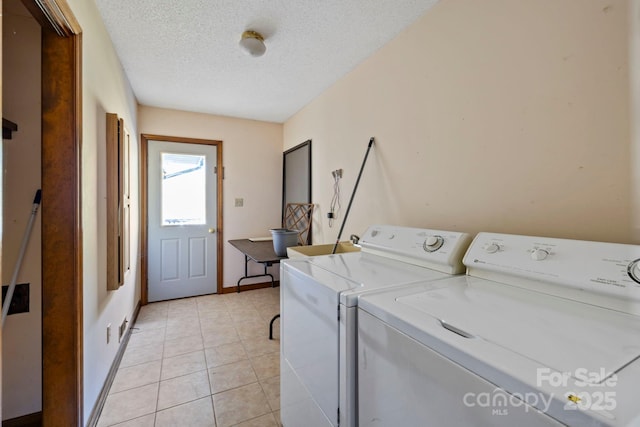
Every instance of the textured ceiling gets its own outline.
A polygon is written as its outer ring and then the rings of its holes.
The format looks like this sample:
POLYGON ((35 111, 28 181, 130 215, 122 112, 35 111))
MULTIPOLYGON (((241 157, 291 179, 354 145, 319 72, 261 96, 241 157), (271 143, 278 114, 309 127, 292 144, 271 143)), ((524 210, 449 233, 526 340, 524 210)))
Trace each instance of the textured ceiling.
POLYGON ((95 0, 138 100, 145 105, 283 123, 332 84, 426 12, 438 0, 95 0), (264 56, 256 58, 247 55, 237 46, 242 32, 248 28, 264 34, 267 51, 264 56))

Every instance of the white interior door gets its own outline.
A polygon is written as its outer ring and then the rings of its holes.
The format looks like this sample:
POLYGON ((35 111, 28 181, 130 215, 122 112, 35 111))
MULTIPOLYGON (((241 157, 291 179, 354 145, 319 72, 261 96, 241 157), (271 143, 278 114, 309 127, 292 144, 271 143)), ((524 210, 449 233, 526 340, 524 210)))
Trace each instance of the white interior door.
POLYGON ((148 150, 148 302, 215 293, 217 289, 216 241, 217 201, 215 172, 216 158, 216 147, 211 145, 157 141, 149 140, 148 150))

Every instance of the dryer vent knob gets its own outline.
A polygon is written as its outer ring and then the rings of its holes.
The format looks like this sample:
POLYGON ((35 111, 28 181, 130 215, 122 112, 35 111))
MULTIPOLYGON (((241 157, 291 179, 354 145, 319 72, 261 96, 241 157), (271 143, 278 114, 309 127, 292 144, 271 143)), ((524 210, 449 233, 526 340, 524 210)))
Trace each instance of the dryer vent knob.
POLYGON ((485 252, 490 253, 495 253, 499 251, 500 250, 500 246, 498 244, 494 243, 491 243, 484 246, 484 248, 485 252))
POLYGON ((531 253, 531 257, 533 260, 540 261, 546 259, 549 254, 549 252, 543 249, 534 249, 531 253))
POLYGON ((428 252, 434 252, 443 246, 444 240, 441 236, 436 235, 432 235, 427 237, 423 243, 423 249, 428 252))
POLYGON ((631 279, 640 284, 640 259, 635 259, 637 260, 632 261, 628 264, 627 271, 628 274, 631 279))

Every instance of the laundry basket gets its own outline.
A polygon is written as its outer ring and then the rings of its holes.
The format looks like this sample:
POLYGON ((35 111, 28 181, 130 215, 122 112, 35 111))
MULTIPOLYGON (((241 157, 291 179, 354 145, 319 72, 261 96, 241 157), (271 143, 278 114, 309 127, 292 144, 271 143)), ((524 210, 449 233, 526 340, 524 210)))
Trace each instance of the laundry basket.
POLYGON ((277 256, 282 257, 287 256, 287 248, 293 246, 297 246, 298 242, 298 231, 285 228, 276 228, 270 230, 271 234, 272 234, 274 250, 277 256))

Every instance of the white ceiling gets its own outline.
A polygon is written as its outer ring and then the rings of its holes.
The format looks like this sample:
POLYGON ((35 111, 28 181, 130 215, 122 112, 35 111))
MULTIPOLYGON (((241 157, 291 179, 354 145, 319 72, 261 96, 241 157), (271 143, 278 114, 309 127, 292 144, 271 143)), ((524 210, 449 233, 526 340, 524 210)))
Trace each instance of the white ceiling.
POLYGON ((144 105, 283 123, 332 84, 426 12, 438 0, 95 0, 138 100, 144 105), (265 38, 267 53, 259 58, 249 57, 237 46, 242 33, 246 29, 258 30, 265 38))

